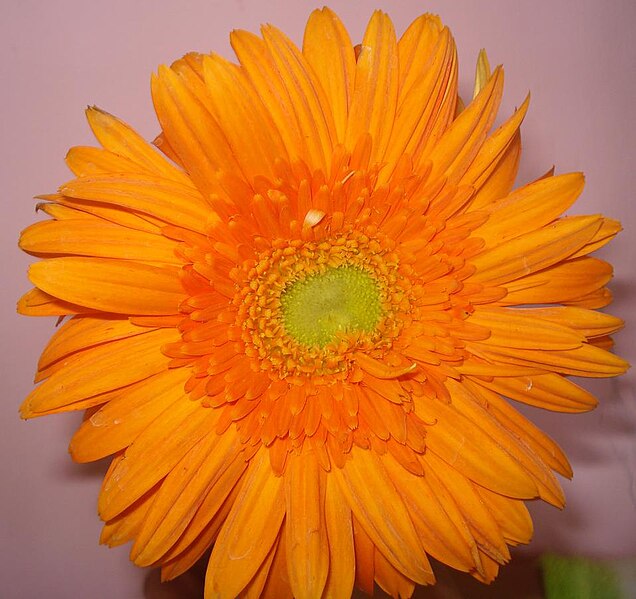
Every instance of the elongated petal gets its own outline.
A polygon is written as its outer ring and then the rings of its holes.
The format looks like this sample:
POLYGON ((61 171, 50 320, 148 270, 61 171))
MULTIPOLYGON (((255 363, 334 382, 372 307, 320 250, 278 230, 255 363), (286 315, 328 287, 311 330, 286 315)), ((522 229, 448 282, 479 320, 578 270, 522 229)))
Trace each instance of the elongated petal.
POLYGON ((127 318, 115 317, 76 316, 68 321, 56 331, 43 351, 38 364, 39 368, 43 368, 60 359, 76 352, 108 342, 148 332, 148 329, 133 325, 127 318))
POLYGON ((350 107, 352 99, 356 64, 353 46, 346 30, 337 16, 327 7, 313 11, 308 21, 305 31, 302 50, 307 62, 311 65, 324 92, 334 120, 335 140, 340 143, 344 142, 350 107))
POLYGON ((213 489, 204 500, 195 517, 191 522, 180 539, 168 552, 162 560, 162 581, 170 580, 180 575, 193 566, 214 543, 240 491, 241 484, 237 479, 242 471, 238 473, 231 484, 229 495, 223 495, 223 502, 216 511, 206 511, 209 496, 216 493, 213 489), (193 528, 198 530, 199 534, 195 536, 189 534, 193 528))
POLYGON ((608 263, 598 259, 586 257, 569 260, 520 278, 507 284, 508 293, 499 303, 506 305, 518 305, 537 303, 562 303, 574 301, 599 291, 612 277, 612 268, 608 263))
POLYGON ((355 559, 353 537, 352 516, 351 511, 337 483, 332 476, 328 476, 326 482, 325 509, 325 518, 329 547, 329 569, 323 596, 327 599, 337 599, 341 597, 349 597, 353 589, 355 577, 355 559))
POLYGON ((178 540, 162 558, 168 562, 177 559, 185 553, 192 553, 193 547, 202 553, 209 548, 211 542, 215 540, 233 505, 242 487, 244 473, 248 465, 243 452, 238 452, 230 463, 223 468, 221 473, 210 487, 196 513, 178 540))
POLYGON ((489 206, 494 202, 507 196, 512 189, 516 179, 518 171, 521 153, 521 134, 518 130, 507 147, 499 156, 492 168, 489 175, 486 179, 480 178, 479 182, 480 186, 475 191, 470 203, 470 210, 480 210, 489 206))
POLYGON ((414 22, 404 34, 398 43, 400 75, 401 82, 396 115, 396 121, 391 134, 391 141, 387 149, 386 159, 389 164, 395 163, 404 152, 412 156, 417 163, 426 148, 439 138, 448 125, 454 106, 456 94, 456 53, 453 39, 448 30, 442 28, 437 17, 426 14, 414 22))
POLYGON ((509 398, 542 408, 562 412, 571 412, 575 413, 588 411, 594 408, 599 403, 593 395, 571 381, 558 374, 542 374, 522 376, 508 376, 496 377, 491 380, 476 380, 480 385, 496 391, 509 398))
POLYGON ((131 551, 131 559, 141 566, 154 564, 176 543, 210 490, 216 484, 238 453, 239 443, 237 434, 227 433, 223 435, 208 434, 186 454, 179 464, 171 471, 163 482, 155 500, 147 515, 142 528, 131 551))
POLYGON ((511 433, 527 446, 546 464, 565 477, 572 477, 572 471, 566 456, 556 443, 520 413, 506 400, 497 393, 488 391, 473 380, 467 380, 463 383, 468 386, 472 393, 485 399, 485 408, 494 415, 499 422, 511 433))
POLYGON ((279 533, 285 512, 283 482, 281 478, 273 476, 265 450, 261 450, 253 459, 246 474, 242 489, 234 504, 214 546, 206 574, 206 594, 221 598, 234 599, 245 588, 269 553, 279 533))
POLYGON ((476 389, 449 380, 448 385, 451 389, 453 406, 470 421, 475 422, 488 435, 497 442, 500 447, 518 463, 533 481, 540 497, 558 507, 563 507, 564 503, 563 491, 554 476, 550 468, 520 439, 515 435, 496 417, 496 413, 487 409, 487 399, 489 394, 482 395, 476 389))
POLYGON ((116 172, 121 173, 135 173, 144 172, 144 168, 122 156, 121 156, 100 148, 81 146, 77 146, 70 149, 66 156, 66 163, 75 176, 80 177, 94 176, 106 173, 116 172))
POLYGON ((497 167, 499 163, 516 139, 522 122, 528 109, 529 101, 529 96, 509 119, 487 138, 464 174, 460 181, 460 185, 470 185, 477 189, 481 188, 497 167))
POLYGON ((35 287, 21 297, 17 304, 17 311, 21 314, 31 316, 61 316, 94 312, 96 310, 61 300, 35 287))
MULTIPOLYGON (((270 551, 270 552, 255 575, 245 588, 242 595, 246 599, 261 599, 264 595, 264 590, 270 577, 270 573, 277 550, 278 549, 279 539, 277 539, 270 551)), ((280 593, 275 597, 281 597, 280 593)))
POLYGON ((508 240, 515 238, 549 224, 563 214, 572 204, 581 193, 584 183, 583 175, 579 173, 573 173, 538 180, 519 189, 500 201, 490 206, 491 215, 488 221, 474 231, 473 235, 481 237, 485 240, 487 248, 495 247, 508 240))
POLYGON ((482 344, 512 348, 541 349, 547 350, 556 349, 566 350, 580 347, 585 340, 583 335, 560 323, 537 318, 526 312, 503 308, 489 308, 485 307, 478 310, 471 316, 470 322, 489 330, 491 334, 486 340, 482 341, 482 344))
POLYGON ((247 79, 244 72, 240 68, 217 55, 203 57, 203 71, 210 104, 209 107, 222 127, 230 145, 248 181, 259 175, 274 177, 274 163, 287 157, 286 149, 271 117, 247 79), (232 98, 233 102, 228 102, 228 98, 232 98))
POLYGON ((501 98, 503 90, 503 71, 499 67, 493 74, 488 84, 477 97, 459 116, 450 126, 433 149, 428 157, 433 163, 432 178, 445 175, 453 182, 458 182, 471 164, 485 140, 488 132, 494 120, 501 98))
POLYGON ((288 462, 285 478, 285 495, 287 508, 286 519, 287 567, 291 586, 295 597, 308 599, 321 596, 327 577, 329 566, 329 548, 325 518, 325 486, 324 475, 314 455, 306 453, 299 456, 291 456, 288 462))
POLYGON ((562 325, 565 324, 583 335, 587 337, 593 337, 611 334, 619 330, 623 327, 624 323, 621 319, 611 315, 593 310, 583 308, 575 307, 556 306, 547 308, 517 308, 516 311, 521 314, 525 314, 562 325))
POLYGON ((90 256, 176 264, 178 261, 175 253, 176 243, 162 236, 122 227, 104 221, 80 219, 82 220, 47 221, 34 224, 23 231, 19 243, 20 247, 29 253, 38 254, 58 254, 90 256))
POLYGON ((58 205, 67 209, 72 209, 79 213, 84 214, 117 224, 121 226, 152 233, 160 233, 160 226, 166 225, 160 221, 153 220, 151 216, 132 212, 115 204, 108 204, 97 201, 83 200, 61 195, 57 195, 50 198, 44 198, 54 200, 58 205))
POLYGON ((426 444, 429 449, 470 479, 497 492, 519 498, 535 498, 538 493, 535 484, 515 458, 505 448, 505 437, 501 439, 499 434, 484 430, 470 420, 453 406, 437 400, 415 408, 417 412, 427 422, 435 422, 427 429, 426 444), (488 455, 488 463, 483 459, 483 455, 488 455))
POLYGON ((178 369, 163 371, 124 390, 84 421, 72 438, 69 447, 69 451, 73 459, 78 462, 88 462, 98 460, 124 449, 133 443, 138 436, 175 403, 184 400, 184 386, 189 374, 178 369))
POLYGON ((25 400, 21 408, 22 417, 29 418, 63 408, 72 409, 74 403, 133 383, 146 378, 166 368, 168 359, 157 349, 163 344, 174 341, 179 336, 175 331, 162 329, 111 342, 87 350, 67 360, 61 368, 36 388, 25 400), (104 373, 104 376, 95 376, 98 371, 104 373))
POLYGON ((288 155, 292 161, 300 159, 308 161, 309 150, 307 146, 307 141, 300 133, 300 127, 288 93, 263 40, 252 34, 244 31, 233 31, 230 38, 232 46, 250 82, 253 89, 270 115, 282 139, 288 155))
POLYGON ((219 416, 213 411, 201 407, 199 403, 185 399, 180 402, 176 402, 157 426, 147 428, 128 449, 110 477, 106 478, 99 497, 98 510, 103 520, 110 520, 134 503, 158 482, 163 479, 203 436, 207 436, 219 416), (146 465, 150 462, 154 465, 150 470, 146 465))
POLYGON ((354 448, 351 453, 351 458, 346 461, 344 468, 334 470, 333 473, 354 514, 374 543, 397 569, 416 582, 422 583, 433 582, 433 575, 403 501, 376 454, 371 451, 354 448), (373 472, 375 476, 369 477, 368 472, 373 472))
POLYGON ((205 204, 201 196, 197 191, 174 182, 149 175, 126 176, 109 174, 100 176, 86 177, 74 180, 62 186, 61 193, 69 197, 114 205, 153 216, 167 223, 184 227, 199 232, 205 232, 205 227, 217 218, 205 204))
POLYGON ((549 227, 540 229, 511 240, 481 254, 471 261, 476 269, 474 280, 495 285, 515 280, 551 266, 570 256, 591 239, 601 225, 602 218, 593 216, 571 217, 558 221, 549 227))
POLYGON ((388 16, 380 11, 375 11, 369 23, 363 38, 360 54, 357 58, 354 89, 346 135, 346 146, 352 150, 363 134, 370 133, 372 141, 371 163, 383 161, 391 133, 397 105, 398 79, 397 42, 393 26, 388 16))
POLYGON ((127 124, 110 114, 96 107, 89 107, 86 112, 87 118, 93 132, 98 140, 105 149, 119 156, 123 157, 140 166, 146 171, 192 187, 191 180, 181 171, 171 164, 127 124))
POLYGON ((491 76, 491 70, 488 58, 485 50, 481 49, 479 53, 476 66, 474 90, 473 93, 473 99, 477 97, 481 90, 484 88, 491 76))
POLYGON ((286 36, 274 27, 264 26, 262 31, 265 42, 281 79, 283 81, 300 128, 300 133, 306 138, 310 163, 317 167, 322 167, 324 172, 328 172, 328 165, 335 143, 335 130, 332 112, 323 89, 303 55, 286 36))
POLYGON ((589 377, 601 377, 614 376, 624 373, 629 366, 625 361, 603 349, 586 344, 576 349, 543 351, 531 349, 510 349, 502 347, 487 346, 478 342, 470 343, 483 357, 497 362, 523 366, 527 365, 564 374, 589 377))
POLYGON ((506 542, 512 544, 529 543, 532 537, 533 531, 533 526, 531 518, 527 508, 523 502, 514 500, 492 492, 482 487, 476 487, 475 490, 482 499, 490 513, 499 526, 506 542))
POLYGON ((135 262, 110 259, 74 257, 51 258, 34 264, 29 268, 29 277, 34 284, 44 291, 65 301, 78 304, 98 310, 123 314, 156 315, 177 313, 180 303, 186 298, 177 273, 173 269, 160 268, 135 262))
POLYGON ((378 584, 382 589, 393 597, 410 597, 414 591, 415 583, 392 566, 390 562, 378 551, 374 551, 374 562, 375 578, 378 584))
POLYGON ((493 516, 483 504, 474 484, 451 465, 441 460, 434 452, 426 454, 423 459, 427 466, 435 472, 436 485, 442 484, 463 515, 480 550, 484 552, 499 563, 504 563, 509 560, 510 554, 501 530, 493 516))
POLYGON ((408 472, 394 460, 385 455, 382 461, 391 479, 399 491, 412 519, 419 537, 426 552, 446 564, 463 571, 469 571, 476 567, 470 545, 463 536, 445 510, 445 506, 432 490, 426 476, 416 476, 408 472))
MULTIPOLYGON (((112 547, 124 544, 135 538, 139 532, 143 523, 146 514, 156 495, 156 489, 153 489, 136 502, 128 509, 117 517, 110 521, 105 523, 100 534, 100 543, 112 547)), ((112 460, 109 472, 115 468, 121 456, 112 460)))
POLYGON ((241 171, 220 126, 198 98, 196 91, 190 88, 186 80, 178 75, 175 71, 166 67, 161 67, 157 75, 152 77, 151 84, 154 105, 165 136, 170 146, 174 150, 198 189, 205 195, 218 192, 219 188, 216 182, 216 175, 219 170, 230 172, 241 171))
POLYGON ((608 243, 622 230, 622 226, 620 222, 614 219, 607 218, 603 218, 601 226, 594 236, 579 250, 571 257, 574 258, 584 256, 591 253, 604 246, 608 243))

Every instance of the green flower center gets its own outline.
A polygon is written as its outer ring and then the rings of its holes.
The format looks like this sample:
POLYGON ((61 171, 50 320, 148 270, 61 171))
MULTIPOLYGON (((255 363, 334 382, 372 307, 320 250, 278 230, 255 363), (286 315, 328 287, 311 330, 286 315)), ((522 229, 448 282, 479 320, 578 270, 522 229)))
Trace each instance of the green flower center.
POLYGON ((379 287, 373 276, 363 269, 350 266, 344 266, 335 268, 329 268, 324 272, 308 276, 293 283, 287 287, 281 296, 282 312, 284 325, 289 334, 300 344, 308 346, 324 346, 337 339, 340 334, 360 332, 372 332, 378 323, 382 314, 382 308, 379 287))

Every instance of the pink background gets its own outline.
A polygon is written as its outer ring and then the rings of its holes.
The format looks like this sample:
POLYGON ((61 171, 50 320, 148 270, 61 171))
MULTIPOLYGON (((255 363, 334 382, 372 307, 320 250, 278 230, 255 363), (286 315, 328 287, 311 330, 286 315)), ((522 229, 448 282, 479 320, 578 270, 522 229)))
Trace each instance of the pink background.
MULTIPOLYGON (((93 103, 125 119, 150 139, 158 132, 149 95, 149 72, 190 50, 217 51, 229 57, 228 32, 235 27, 255 31, 261 22, 275 23, 300 43, 306 17, 317 4, 309 1, 117 0, 106 2, 25 0, 3 3, 1 93, 2 236, 2 377, 0 527, 2 597, 51 597, 131 598, 168 596, 172 586, 157 590, 157 576, 129 565, 126 548, 110 550, 97 545, 100 525, 96 515, 96 500, 104 465, 75 466, 66 455, 66 444, 80 417, 72 414, 23 423, 16 409, 31 387, 36 360, 55 324, 50 320, 15 317, 15 299, 29 288, 25 273, 29 258, 16 249, 17 232, 35 220, 33 195, 51 192, 70 176, 62 160, 70 145, 93 144, 82 110, 93 103)), ((588 187, 573 213, 605 213, 621 220, 626 231, 601 255, 616 264, 614 313, 628 320, 635 287, 634 133, 635 49, 632 33, 636 22, 636 5, 630 0, 485 0, 362 2, 335 0, 330 5, 342 16, 354 40, 359 39, 373 7, 388 10, 399 33, 422 11, 438 12, 452 29, 459 47, 463 94, 469 96, 477 51, 486 46, 492 64, 506 64, 506 91, 502 114, 507 115, 532 90, 531 110, 524 123, 524 155, 519 181, 526 182, 556 164, 557 171, 585 170, 588 187)), ((601 407, 589 415, 572 416, 526 411, 559 441, 573 460, 575 480, 564 484, 569 503, 564 514, 544 505, 535 506, 536 534, 529 551, 556 550, 571 553, 611 556, 636 554, 636 403, 633 372, 620 379, 587 384, 601 399, 601 407)), ((617 351, 634 363, 636 329, 632 321, 617 338, 617 351)))

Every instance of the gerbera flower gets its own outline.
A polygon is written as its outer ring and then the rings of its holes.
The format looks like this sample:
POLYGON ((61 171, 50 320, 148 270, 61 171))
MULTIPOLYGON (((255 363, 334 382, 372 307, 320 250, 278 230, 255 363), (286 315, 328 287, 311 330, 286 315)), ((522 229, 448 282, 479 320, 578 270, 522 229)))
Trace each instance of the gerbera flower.
POLYGON ((87 417, 71 441, 70 452, 78 463, 114 456, 99 498, 99 513, 105 523, 101 541, 112 546, 132 541, 131 559, 140 566, 161 565, 164 580, 180 575, 212 547, 206 579, 206 597, 349 597, 354 584, 371 593, 375 581, 394 597, 411 595, 415 585, 435 582, 428 555, 488 583, 510 556, 508 546, 530 541, 533 527, 523 500, 540 498, 561 508, 564 495, 552 471, 570 477, 570 467, 559 447, 515 410, 509 399, 565 413, 590 410, 597 400, 565 376, 604 377, 623 373, 627 363, 607 351, 621 320, 594 310, 609 304, 610 265, 588 255, 619 232, 619 223, 597 215, 562 217, 583 189, 582 174, 551 174, 511 192, 520 155, 520 127, 529 101, 491 133, 503 88, 503 69, 490 70, 484 53, 479 58, 474 98, 466 107, 458 100, 456 51, 451 35, 436 16, 420 16, 398 40, 391 22, 383 12, 374 12, 360 46, 354 47, 338 17, 326 8, 310 15, 301 51, 275 27, 263 26, 261 38, 239 30, 230 37, 239 65, 215 55, 189 54, 152 77, 152 95, 162 131, 152 147, 122 121, 94 107, 87 111, 89 123, 102 148, 74 147, 66 158, 75 177, 38 206, 52 218, 24 230, 20 247, 41 258, 28 273, 35 287, 19 301, 22 314, 68 316, 40 358, 36 388, 21 406, 24 418, 84 409, 87 417))

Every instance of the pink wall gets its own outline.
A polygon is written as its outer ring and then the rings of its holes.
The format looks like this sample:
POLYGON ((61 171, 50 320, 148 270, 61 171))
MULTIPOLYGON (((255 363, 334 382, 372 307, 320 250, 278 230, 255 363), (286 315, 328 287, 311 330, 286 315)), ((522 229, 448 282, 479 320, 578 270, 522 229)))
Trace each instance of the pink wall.
MULTIPOLYGON (((0 29, 3 51, 0 92, 2 140, 0 144, 4 211, 0 240, 3 245, 2 278, 3 381, 0 542, 3 558, 0 566, 3 597, 143 597, 143 588, 157 580, 129 565, 125 547, 111 551, 97 545, 99 530, 95 507, 103 466, 74 466, 66 454, 66 445, 79 416, 61 416, 24 423, 17 418, 17 407, 30 388, 37 356, 54 327, 49 320, 15 317, 14 300, 29 287, 24 273, 29 259, 15 248, 18 231, 34 220, 34 195, 53 191, 70 176, 62 161, 68 146, 93 143, 82 114, 86 104, 96 104, 128 121, 149 138, 158 132, 149 96, 149 72, 189 50, 218 51, 229 56, 228 32, 235 27, 255 31, 261 22, 272 22, 300 41, 304 23, 315 2, 284 0, 180 0, 116 0, 97 2, 23 0, 6 4, 0 29)), ((585 170, 588 184, 575 212, 602 212, 622 220, 625 231, 602 255, 616 265, 614 313, 628 319, 635 286, 634 133, 633 103, 635 97, 633 28, 636 23, 636 4, 628 0, 485 0, 362 2, 335 0, 330 4, 343 18, 355 40, 359 38, 373 7, 389 11, 399 32, 422 11, 438 12, 454 32, 459 46, 463 90, 470 90, 476 52, 485 45, 493 64, 505 63, 507 80, 503 111, 506 115, 532 90, 532 105, 524 126, 525 155, 520 180, 525 182, 556 164, 557 171, 585 170)), ((543 505, 535 508, 537 534, 531 552, 548 549, 589 554, 636 554, 636 482, 636 403, 633 372, 617 381, 599 381, 591 386, 603 402, 595 413, 572 417, 534 412, 530 415, 559 440, 572 458, 576 474, 573 482, 564 483, 570 505, 563 514, 543 505)), ((636 332, 632 321, 618 337, 617 351, 635 362, 636 332)))

